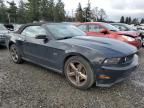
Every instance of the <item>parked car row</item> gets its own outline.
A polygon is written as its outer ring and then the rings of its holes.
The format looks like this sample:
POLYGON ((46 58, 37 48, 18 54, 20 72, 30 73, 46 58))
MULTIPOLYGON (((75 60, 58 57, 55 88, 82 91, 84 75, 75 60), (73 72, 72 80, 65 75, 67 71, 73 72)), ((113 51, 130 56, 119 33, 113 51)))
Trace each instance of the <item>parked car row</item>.
POLYGON ((123 24, 118 23, 112 24, 105 23, 99 22, 89 22, 85 23, 82 23, 76 26, 79 28, 85 32, 86 32, 88 36, 93 36, 100 37, 111 38, 125 42, 130 44, 138 48, 138 49, 142 47, 142 39, 141 39, 142 37, 140 33, 136 31, 132 30, 128 30, 130 29, 124 27, 123 24))
POLYGON ((65 75, 68 82, 73 86, 79 89, 87 89, 91 87, 94 83, 98 86, 103 87, 107 87, 111 86, 116 83, 120 82, 127 78, 136 68, 138 64, 137 48, 141 48, 141 42, 138 35, 136 37, 134 33, 130 38, 129 33, 122 32, 113 26, 105 23, 87 23, 79 24, 78 26, 80 29, 70 24, 58 23, 34 23, 30 24, 26 24, 20 27, 20 29, 16 32, 12 32, 7 34, 6 41, 7 48, 8 48, 12 59, 14 63, 20 64, 25 60, 39 65, 65 75))
MULTIPOLYGON (((102 36, 107 38, 111 38, 126 42, 135 46, 139 49, 140 48, 142 47, 140 46, 144 46, 144 32, 143 30, 132 27, 126 24, 120 23, 114 23, 110 24, 98 22, 92 22, 88 23, 80 23, 82 24, 76 23, 70 23, 71 24, 73 24, 79 28, 83 31, 89 36, 96 36, 100 37, 102 36)), ((4 27, 4 28, 8 28, 7 29, 6 31, 11 32, 16 31, 23 25, 21 24, 2 24, 0 25, 4 27)), ((1 34, 3 34, 3 39, 4 41, 5 33, 3 33, 3 30, 4 29, 0 30, 1 34)), ((5 45, 4 42, 0 42, 0 45, 5 45)), ((64 23, 66 24, 70 24, 68 23, 66 22, 64 23)))

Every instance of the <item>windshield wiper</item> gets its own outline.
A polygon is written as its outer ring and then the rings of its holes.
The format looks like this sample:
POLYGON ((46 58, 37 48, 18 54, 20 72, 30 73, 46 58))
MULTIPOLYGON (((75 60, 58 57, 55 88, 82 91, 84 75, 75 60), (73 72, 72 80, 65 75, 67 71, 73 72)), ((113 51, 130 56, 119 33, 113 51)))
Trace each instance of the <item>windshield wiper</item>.
POLYGON ((73 37, 74 36, 70 36, 66 37, 58 38, 58 40, 68 39, 73 37))

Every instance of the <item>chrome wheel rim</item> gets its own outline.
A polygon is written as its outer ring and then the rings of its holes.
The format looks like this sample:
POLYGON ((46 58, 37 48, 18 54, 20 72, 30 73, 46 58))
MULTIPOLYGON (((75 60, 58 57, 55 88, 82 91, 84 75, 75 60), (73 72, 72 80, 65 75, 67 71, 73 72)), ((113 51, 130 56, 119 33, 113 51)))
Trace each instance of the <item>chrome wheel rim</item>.
POLYGON ((66 72, 67 72, 67 76, 71 83, 77 86, 81 86, 85 84, 87 81, 87 72, 85 66, 81 63, 77 61, 72 61, 74 62, 71 62, 68 64, 66 72))
POLYGON ((13 61, 16 62, 18 61, 18 56, 17 51, 15 47, 13 47, 10 49, 10 53, 13 61))

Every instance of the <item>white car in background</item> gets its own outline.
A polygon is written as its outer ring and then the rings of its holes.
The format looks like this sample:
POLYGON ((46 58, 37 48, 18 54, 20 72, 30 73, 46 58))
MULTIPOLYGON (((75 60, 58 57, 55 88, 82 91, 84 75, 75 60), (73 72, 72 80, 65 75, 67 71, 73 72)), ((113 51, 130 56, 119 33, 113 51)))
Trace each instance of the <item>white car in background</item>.
POLYGON ((144 31, 144 24, 141 24, 137 26, 137 29, 142 30, 144 31))

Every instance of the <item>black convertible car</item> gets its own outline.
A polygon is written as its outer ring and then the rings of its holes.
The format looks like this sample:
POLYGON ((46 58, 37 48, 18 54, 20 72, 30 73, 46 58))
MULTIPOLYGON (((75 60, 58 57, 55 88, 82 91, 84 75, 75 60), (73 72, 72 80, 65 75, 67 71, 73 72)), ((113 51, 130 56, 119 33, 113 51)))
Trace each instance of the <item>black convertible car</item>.
POLYGON ((123 80, 130 75, 131 72, 137 67, 138 63, 138 56, 136 55, 137 49, 134 47, 125 43, 116 40, 104 38, 97 37, 91 37, 85 36, 85 33, 75 27, 71 25, 50 23, 46 24, 42 23, 38 23, 36 24, 31 24, 23 25, 18 31, 14 33, 10 33, 7 37, 7 46, 9 49, 12 60, 16 63, 20 63, 24 60, 37 64, 46 68, 51 69, 57 72, 61 73, 65 75, 70 84, 79 89, 87 89, 91 87, 95 82, 97 86, 108 87, 123 80))

